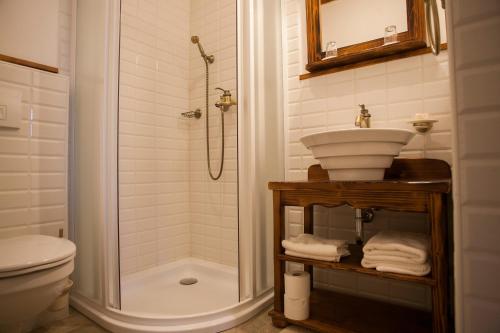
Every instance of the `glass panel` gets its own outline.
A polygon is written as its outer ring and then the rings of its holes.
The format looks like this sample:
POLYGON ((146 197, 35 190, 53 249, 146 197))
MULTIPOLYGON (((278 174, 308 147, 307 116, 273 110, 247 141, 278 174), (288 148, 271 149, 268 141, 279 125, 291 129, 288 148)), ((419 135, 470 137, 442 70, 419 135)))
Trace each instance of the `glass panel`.
POLYGON ((122 310, 167 315, 184 315, 217 310, 238 302, 237 116, 237 105, 232 105, 237 95, 236 0, 214 2, 199 0, 184 1, 172 0, 139 0, 123 2, 121 10, 119 128, 119 208, 121 291, 122 310), (210 176, 207 160, 207 144, 210 158, 210 176))

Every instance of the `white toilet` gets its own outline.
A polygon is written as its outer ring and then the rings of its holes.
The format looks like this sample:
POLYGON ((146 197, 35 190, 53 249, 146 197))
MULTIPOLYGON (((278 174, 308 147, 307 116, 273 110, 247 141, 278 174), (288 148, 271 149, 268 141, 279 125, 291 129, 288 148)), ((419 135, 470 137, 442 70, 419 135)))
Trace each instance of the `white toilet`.
POLYGON ((25 332, 30 330, 40 323, 46 321, 45 314, 53 304, 68 288, 68 278, 74 268, 74 258, 76 250, 75 244, 66 239, 40 235, 26 235, 23 236, 0 240, 0 332, 25 332))

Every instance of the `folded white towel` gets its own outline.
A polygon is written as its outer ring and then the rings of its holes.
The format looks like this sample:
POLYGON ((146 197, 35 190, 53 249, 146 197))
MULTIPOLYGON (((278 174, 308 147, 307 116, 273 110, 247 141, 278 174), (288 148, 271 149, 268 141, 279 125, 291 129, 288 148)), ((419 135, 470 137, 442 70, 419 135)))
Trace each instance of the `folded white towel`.
POLYGON ((403 255, 400 255, 401 253, 388 252, 387 254, 383 254, 378 251, 374 251, 367 254, 365 253, 363 257, 371 261, 376 261, 380 262, 384 261, 391 262, 396 262, 408 264, 423 264, 423 263, 420 259, 416 260, 403 255))
POLYGON ((424 276, 430 273, 431 269, 431 266, 429 262, 426 262, 422 264, 412 263, 393 262, 385 261, 372 261, 364 257, 361 262, 361 265, 366 268, 376 268, 377 271, 412 275, 419 276, 424 276))
POLYGON ((286 250, 308 255, 324 257, 332 257, 341 256, 345 254, 348 248, 348 242, 345 240, 341 240, 327 239, 309 234, 301 234, 296 237, 293 237, 287 240, 282 240, 282 245, 286 250))
POLYGON ((323 256, 307 254, 296 252, 290 250, 286 250, 285 253, 287 255, 304 258, 319 260, 331 262, 339 262, 342 257, 350 255, 350 253, 347 249, 342 255, 330 256, 323 256))
POLYGON ((407 263, 412 263, 423 264, 427 262, 430 245, 429 236, 419 233, 415 233, 392 231, 381 231, 370 239, 363 248, 365 258, 375 261, 387 261, 407 263))

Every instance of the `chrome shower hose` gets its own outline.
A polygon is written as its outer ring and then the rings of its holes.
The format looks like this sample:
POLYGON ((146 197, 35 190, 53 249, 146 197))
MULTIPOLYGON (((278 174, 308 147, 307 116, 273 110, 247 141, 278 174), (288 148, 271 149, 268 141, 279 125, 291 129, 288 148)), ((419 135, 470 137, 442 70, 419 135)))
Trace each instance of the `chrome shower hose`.
POLYGON ((210 151, 210 131, 209 124, 210 126, 209 117, 209 64, 206 58, 204 57, 206 73, 205 88, 205 100, 206 132, 206 144, 207 166, 209 175, 212 180, 217 180, 221 177, 223 169, 224 161, 224 112, 220 109, 221 121, 221 159, 220 166, 219 170, 215 176, 212 172, 211 166, 210 151))

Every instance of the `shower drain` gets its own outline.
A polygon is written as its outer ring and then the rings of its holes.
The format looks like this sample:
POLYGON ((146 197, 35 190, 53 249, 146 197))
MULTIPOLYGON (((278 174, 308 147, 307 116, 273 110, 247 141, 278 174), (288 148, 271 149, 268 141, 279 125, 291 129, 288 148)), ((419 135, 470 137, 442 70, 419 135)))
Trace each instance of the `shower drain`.
POLYGON ((198 281, 198 279, 191 277, 187 277, 189 278, 184 278, 179 281, 180 284, 183 285, 189 285, 196 284, 198 281))

